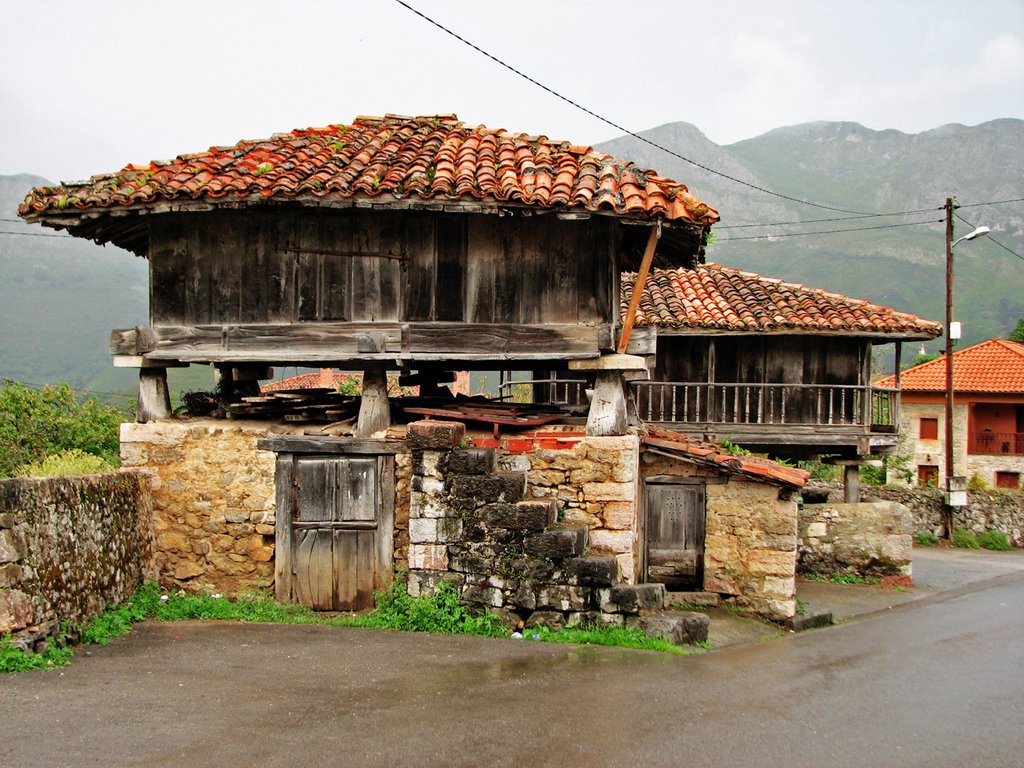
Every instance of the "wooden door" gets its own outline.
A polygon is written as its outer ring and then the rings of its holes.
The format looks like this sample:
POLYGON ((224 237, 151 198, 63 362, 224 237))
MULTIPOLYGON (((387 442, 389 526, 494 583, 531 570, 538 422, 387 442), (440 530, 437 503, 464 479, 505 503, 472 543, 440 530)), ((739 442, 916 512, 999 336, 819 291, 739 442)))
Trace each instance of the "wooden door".
POLYGON ((646 581, 663 583, 670 588, 702 589, 705 530, 705 487, 703 483, 657 482, 646 483, 645 503, 646 507, 646 581))
POLYGON ((393 458, 389 456, 300 455, 278 458, 278 509, 277 594, 279 599, 296 602, 321 610, 359 610, 372 607, 374 592, 385 587, 390 578, 393 516, 393 458))

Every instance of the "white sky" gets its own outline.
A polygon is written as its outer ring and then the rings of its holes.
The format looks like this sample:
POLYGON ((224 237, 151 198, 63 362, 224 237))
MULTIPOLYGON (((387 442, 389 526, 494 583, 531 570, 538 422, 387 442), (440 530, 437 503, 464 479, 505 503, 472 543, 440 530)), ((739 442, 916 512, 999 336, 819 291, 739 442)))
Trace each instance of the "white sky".
MULTIPOLYGON (((28 3, 5 0, 0 5, 0 174, 33 173, 55 180, 77 179, 123 167, 297 128, 351 121, 356 115, 457 113, 462 120, 591 145, 621 133, 533 86, 450 37, 391 0, 71 0, 28 3)), ((411 5, 541 82, 634 132, 679 120, 694 123, 715 142, 725 145, 781 126, 817 120, 852 120, 873 128, 917 132, 953 122, 971 125, 1001 117, 1024 118, 1024 0, 845 0, 705 0, 699 3, 676 0, 407 0, 411 5)))

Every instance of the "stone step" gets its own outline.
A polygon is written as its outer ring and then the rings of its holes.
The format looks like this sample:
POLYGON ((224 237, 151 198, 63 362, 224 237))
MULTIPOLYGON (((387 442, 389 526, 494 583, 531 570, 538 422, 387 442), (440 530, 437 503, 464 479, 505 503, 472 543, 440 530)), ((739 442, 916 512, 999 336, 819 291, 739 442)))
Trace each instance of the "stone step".
POLYGON ((602 611, 609 613, 616 613, 648 615, 666 608, 666 599, 667 593, 663 584, 657 583, 646 583, 644 584, 618 584, 609 589, 599 590, 602 611))
POLYGON ((798 632, 828 626, 833 624, 833 617, 831 611, 819 611, 808 614, 800 615, 795 615, 782 621, 783 625, 795 632, 798 632))
POLYGON ((720 597, 718 593, 699 591, 668 591, 668 597, 669 605, 674 606, 717 607, 720 605, 720 597))
POLYGON ((524 539, 524 551, 530 556, 552 559, 561 559, 579 557, 586 548, 588 540, 588 528, 580 526, 559 525, 542 532, 528 536, 524 539))
POLYGON ((627 626, 637 627, 650 637, 660 637, 676 645, 694 645, 707 642, 710 623, 709 617, 705 614, 691 611, 671 610, 662 610, 645 616, 631 617, 627 618, 627 626))

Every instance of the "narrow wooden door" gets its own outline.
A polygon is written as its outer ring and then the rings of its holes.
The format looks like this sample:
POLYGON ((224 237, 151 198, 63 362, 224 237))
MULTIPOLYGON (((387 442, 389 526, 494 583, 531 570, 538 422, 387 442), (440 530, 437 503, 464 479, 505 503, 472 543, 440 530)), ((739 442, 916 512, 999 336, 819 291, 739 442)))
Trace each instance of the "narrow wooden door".
POLYGON ((288 499, 279 498, 278 509, 279 544, 277 576, 277 597, 322 610, 359 610, 373 606, 373 592, 386 586, 391 566, 393 499, 385 491, 393 471, 393 458, 384 456, 312 456, 283 457, 278 464, 278 488, 288 499))
POLYGON ((646 543, 647 581, 664 583, 669 588, 702 589, 705 530, 705 486, 701 483, 672 483, 648 482, 646 486, 646 543))

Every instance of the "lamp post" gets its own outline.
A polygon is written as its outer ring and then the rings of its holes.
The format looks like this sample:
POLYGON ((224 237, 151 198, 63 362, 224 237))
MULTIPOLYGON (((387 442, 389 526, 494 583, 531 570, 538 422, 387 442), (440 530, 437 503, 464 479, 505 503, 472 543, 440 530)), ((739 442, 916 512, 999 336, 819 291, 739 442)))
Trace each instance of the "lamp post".
POLYGON ((953 351, 954 340, 960 338, 960 324, 953 321, 953 303, 954 273, 953 250, 958 243, 987 235, 991 230, 985 226, 978 227, 970 233, 954 241, 953 236, 953 214, 955 208, 953 198, 947 198, 945 207, 946 213, 946 332, 945 347, 946 369, 945 418, 945 437, 944 435, 946 492, 943 524, 945 538, 951 538, 953 531, 953 506, 966 506, 966 489, 961 482, 956 481, 954 475, 954 437, 953 416, 954 394, 953 351))

